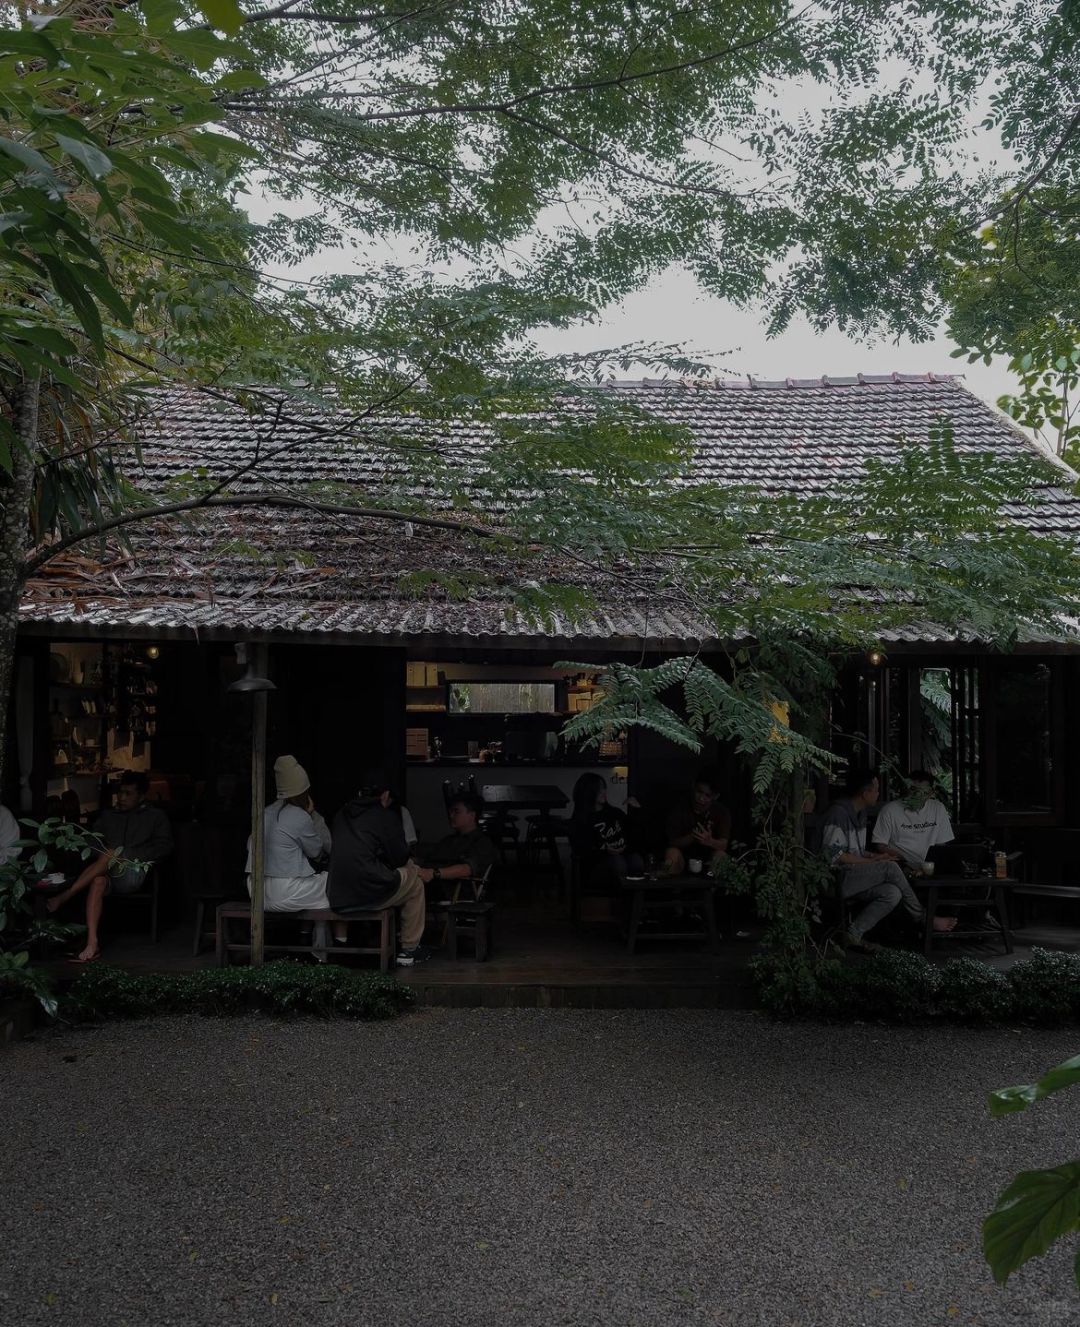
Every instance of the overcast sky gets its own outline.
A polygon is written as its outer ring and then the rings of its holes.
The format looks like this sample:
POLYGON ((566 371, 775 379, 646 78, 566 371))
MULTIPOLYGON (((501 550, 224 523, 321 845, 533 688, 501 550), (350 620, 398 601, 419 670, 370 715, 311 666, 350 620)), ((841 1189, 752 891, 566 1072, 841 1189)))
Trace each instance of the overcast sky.
POLYGON ((701 292, 692 275, 674 269, 609 311, 603 322, 564 331, 548 331, 536 338, 545 351, 581 351, 638 341, 678 342, 716 364, 718 377, 752 376, 769 379, 899 373, 960 373, 971 390, 990 403, 1016 386, 1003 361, 987 366, 950 358, 953 346, 944 335, 932 342, 858 342, 835 330, 820 334, 800 319, 782 335, 771 340, 765 336, 764 322, 754 312, 741 310, 701 292))

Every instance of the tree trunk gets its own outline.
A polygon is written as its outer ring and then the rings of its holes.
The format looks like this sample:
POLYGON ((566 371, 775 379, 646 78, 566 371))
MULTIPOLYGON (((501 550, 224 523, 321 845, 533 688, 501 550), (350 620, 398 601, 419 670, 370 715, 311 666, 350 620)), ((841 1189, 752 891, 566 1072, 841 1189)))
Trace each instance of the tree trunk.
POLYGON ((29 543, 30 512, 38 444, 40 401, 40 375, 25 381, 17 404, 14 422, 19 441, 13 450, 11 474, 0 489, 0 669, 0 779, 2 779, 14 666, 20 595, 23 587, 24 565, 29 543))

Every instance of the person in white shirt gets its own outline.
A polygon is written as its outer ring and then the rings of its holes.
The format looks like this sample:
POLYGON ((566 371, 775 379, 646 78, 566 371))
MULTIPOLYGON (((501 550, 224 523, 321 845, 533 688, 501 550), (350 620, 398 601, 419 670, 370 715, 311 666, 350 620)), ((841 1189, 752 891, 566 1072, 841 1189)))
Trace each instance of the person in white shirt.
POLYGON ((912 770, 907 778, 907 793, 902 797, 891 800, 883 806, 875 823, 872 836, 875 846, 892 848, 908 866, 919 868, 926 862, 932 847, 953 841, 954 833, 946 807, 933 794, 933 778, 924 770, 912 770))
MULTIPOLYGON (((330 855, 331 835, 324 819, 315 809, 310 792, 310 780, 293 755, 282 755, 274 763, 277 800, 265 807, 263 820, 264 870, 264 908, 271 912, 287 912, 330 908, 327 892, 327 871, 315 865, 330 855)), ((248 842, 247 879, 249 895, 251 891, 251 836, 248 842)), ((345 927, 335 924, 336 939, 344 939, 345 927)))
MULTIPOLYGON (((822 846, 827 862, 840 871, 839 886, 841 897, 852 902, 857 910, 843 938, 845 946, 861 952, 873 952, 880 947, 866 939, 867 933, 900 905, 913 922, 921 927, 925 920, 925 911, 898 863, 899 853, 895 848, 875 845, 876 851, 867 852, 867 811, 879 800, 880 784, 876 771, 855 769, 851 772, 847 784, 848 796, 832 804, 826 814, 822 830, 822 846)), ((951 930, 956 924, 956 918, 934 917, 934 930, 951 930)))
POLYGON ((0 804, 0 867, 18 859, 19 853, 17 844, 21 836, 16 818, 8 808, 0 804))

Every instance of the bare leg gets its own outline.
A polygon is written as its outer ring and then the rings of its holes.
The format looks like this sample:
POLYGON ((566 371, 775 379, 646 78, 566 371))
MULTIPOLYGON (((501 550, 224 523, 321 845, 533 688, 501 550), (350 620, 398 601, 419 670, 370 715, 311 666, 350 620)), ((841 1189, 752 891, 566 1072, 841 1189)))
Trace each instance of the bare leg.
POLYGON ((92 881, 105 875, 109 864, 115 855, 113 849, 102 853, 87 866, 79 876, 66 890, 46 900, 47 911, 55 912, 75 895, 90 885, 92 881))
POLYGON ((77 957, 76 961, 87 962, 98 957, 100 951, 98 937, 98 933, 104 898, 108 885, 108 877, 100 874, 90 883, 86 906, 87 944, 77 957))

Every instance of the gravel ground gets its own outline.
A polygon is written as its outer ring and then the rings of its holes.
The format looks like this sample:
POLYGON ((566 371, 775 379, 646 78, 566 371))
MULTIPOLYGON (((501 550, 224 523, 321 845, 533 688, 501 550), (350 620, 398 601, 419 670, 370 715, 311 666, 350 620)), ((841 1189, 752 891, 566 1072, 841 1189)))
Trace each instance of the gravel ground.
POLYGON ((0 1323, 127 1327, 260 1323, 451 1327, 720 1324, 922 1327, 934 1323, 1059 1325, 1080 1320, 1068 1253, 1063 1248, 996 1288, 979 1254, 979 1224, 1003 1182, 1017 1169, 1060 1162, 1080 1153, 1076 1100, 1064 1093, 1026 1114, 992 1122, 983 1107, 986 1089, 1029 1079, 1077 1049, 1073 1033, 775 1026, 751 1014, 694 1011, 432 1010, 385 1024, 176 1019, 47 1034, 0 1054, 5 1141, 0 1177, 0 1323))

